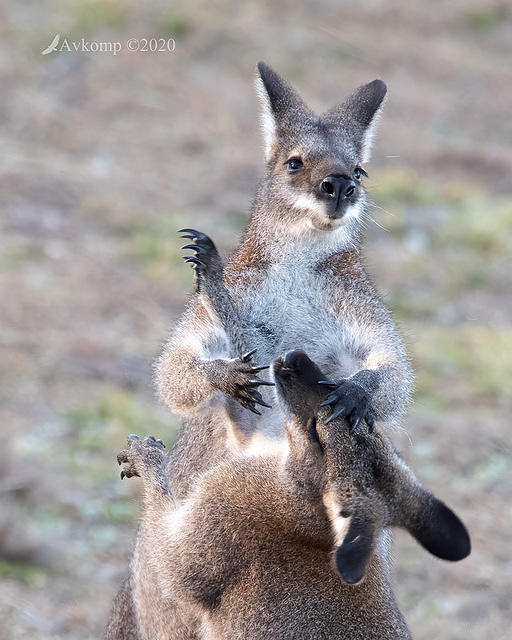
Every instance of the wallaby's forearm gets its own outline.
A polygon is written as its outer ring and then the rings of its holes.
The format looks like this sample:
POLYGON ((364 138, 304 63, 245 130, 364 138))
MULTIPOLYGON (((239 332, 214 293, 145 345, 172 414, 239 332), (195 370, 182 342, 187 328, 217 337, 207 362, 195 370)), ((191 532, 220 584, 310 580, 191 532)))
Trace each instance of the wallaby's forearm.
POLYGON ((371 283, 363 270, 360 267, 351 279, 352 285, 350 291, 344 291, 337 300, 336 309, 340 321, 343 346, 360 364, 360 369, 352 374, 350 380, 361 386, 367 394, 377 419, 388 422, 390 426, 398 424, 410 399, 413 380, 412 369, 403 344, 395 328, 392 318, 376 294, 371 283))
POLYGON ((379 420, 389 422, 393 425, 398 424, 410 399, 412 383, 412 371, 407 360, 392 360, 386 364, 382 364, 373 368, 364 368, 354 374, 350 379, 357 383, 368 393, 372 407, 376 413, 379 420))
POLYGON ((229 358, 231 349, 227 336, 221 327, 215 325, 209 317, 207 309, 197 300, 195 306, 186 313, 166 346, 155 367, 155 381, 161 399, 174 411, 183 415, 187 415, 213 394, 217 389, 214 383, 215 373, 215 361, 220 358, 229 358))

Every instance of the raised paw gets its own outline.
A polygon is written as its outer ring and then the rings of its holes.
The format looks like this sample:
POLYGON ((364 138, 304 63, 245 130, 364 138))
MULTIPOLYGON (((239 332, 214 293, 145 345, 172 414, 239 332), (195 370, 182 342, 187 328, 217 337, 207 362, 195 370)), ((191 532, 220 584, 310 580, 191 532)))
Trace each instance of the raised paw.
POLYGON ((262 396, 258 389, 261 386, 274 386, 274 383, 263 380, 257 374, 261 371, 269 368, 269 366, 255 366, 252 360, 256 351, 255 349, 238 358, 231 360, 220 361, 223 363, 218 380, 217 388, 218 388, 241 404, 245 408, 258 415, 262 415, 260 411, 256 409, 256 405, 267 408, 272 408, 269 404, 264 401, 262 396))
POLYGON ((339 382, 322 381, 318 382, 332 389, 325 401, 321 403, 321 406, 332 406, 332 413, 327 422, 328 423, 339 417, 345 417, 349 425, 349 432, 353 434, 362 420, 366 421, 370 434, 374 430, 376 415, 370 404, 370 398, 366 391, 358 384, 350 380, 343 380, 339 382))
POLYGON ((201 291, 201 287, 205 278, 210 277, 217 279, 222 278, 222 264, 220 256, 212 240, 205 234, 196 230, 186 228, 179 230, 182 238, 193 240, 193 243, 187 244, 182 247, 183 250, 191 250, 195 254, 184 256, 184 262, 192 264, 194 270, 196 291, 201 291))
POLYGON ((148 467, 157 467, 161 465, 164 455, 162 450, 166 447, 162 441, 151 436, 145 436, 142 438, 134 434, 130 434, 127 439, 127 448, 121 451, 117 456, 118 464, 123 466, 120 475, 122 480, 125 477, 141 476, 148 467))

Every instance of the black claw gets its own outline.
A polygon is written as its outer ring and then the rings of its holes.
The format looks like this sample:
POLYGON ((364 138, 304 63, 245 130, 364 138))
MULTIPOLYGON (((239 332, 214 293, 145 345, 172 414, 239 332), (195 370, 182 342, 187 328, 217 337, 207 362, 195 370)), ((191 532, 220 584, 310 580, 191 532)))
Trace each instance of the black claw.
POLYGON ((185 229, 181 229, 176 233, 182 233, 193 234, 192 238, 193 237, 199 237, 204 234, 202 234, 196 230, 188 228, 183 228, 185 229))
POLYGON ((251 373, 257 373, 260 371, 265 370, 270 368, 270 365, 263 365, 265 366, 260 366, 251 368, 249 371, 251 373))
POLYGON ((343 414, 345 410, 345 407, 341 407, 334 411, 327 421, 326 420, 326 424, 328 424, 343 414))
POLYGON ((375 426, 375 416, 374 412, 370 409, 366 415, 365 420, 368 426, 368 431, 369 433, 373 433, 375 426))
POLYGON ((241 360, 244 362, 246 362, 250 361, 252 357, 257 351, 257 349, 254 349, 241 356, 241 360))
POLYGON ((275 386, 275 383, 257 379, 255 380, 251 380, 250 383, 251 385, 260 386, 275 386))
POLYGON ((253 404, 246 403, 248 404, 244 404, 243 406, 248 409, 252 412, 257 415, 262 415, 261 412, 256 409, 253 404))
POLYGON ((361 420, 360 416, 356 416, 352 417, 353 416, 349 417, 349 432, 352 433, 356 430, 361 420))
POLYGON ((266 408, 272 409, 272 405, 269 404, 264 401, 254 401, 258 404, 266 408))
POLYGON ((191 263, 195 264, 199 266, 205 267, 205 264, 195 256, 186 256, 182 259, 184 259, 185 263, 191 263))
POLYGON ((319 380, 321 381, 318 381, 318 384, 327 386, 334 387, 338 386, 338 383, 334 381, 323 380, 319 380))
POLYGON ((266 408, 272 408, 272 406, 265 402, 259 392, 256 391, 252 393, 253 402, 257 404, 266 408))
POLYGON ((188 249, 189 249, 193 250, 199 253, 206 253, 206 251, 201 245, 197 244, 187 244, 180 248, 183 250, 188 249))
POLYGON ((330 405, 331 404, 336 401, 337 397, 335 393, 331 393, 327 398, 327 399, 323 401, 320 405, 321 407, 330 405))

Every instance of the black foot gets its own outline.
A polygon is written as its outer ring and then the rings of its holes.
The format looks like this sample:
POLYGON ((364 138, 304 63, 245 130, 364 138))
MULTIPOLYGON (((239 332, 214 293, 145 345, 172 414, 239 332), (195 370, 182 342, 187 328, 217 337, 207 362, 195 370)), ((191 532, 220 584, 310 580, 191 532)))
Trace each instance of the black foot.
POLYGON ((366 421, 370 434, 374 430, 376 415, 370 404, 370 399, 366 391, 358 384, 349 380, 343 380, 340 382, 320 381, 319 383, 327 386, 332 390, 326 400, 320 406, 332 406, 332 413, 327 422, 328 423, 339 417, 344 417, 348 420, 350 434, 355 431, 362 420, 366 421))
POLYGON ((156 439, 152 436, 145 436, 141 439, 138 435, 132 434, 127 437, 127 448, 121 451, 117 456, 118 465, 123 465, 121 472, 121 480, 125 477, 141 476, 146 468, 150 466, 157 466, 161 465, 164 455, 162 450, 166 447, 161 439, 156 439))
POLYGON ((193 240, 195 242, 183 246, 182 249, 187 249, 193 251, 195 255, 190 255, 184 256, 184 262, 192 264, 194 269, 195 281, 195 288, 197 292, 201 291, 204 280, 207 275, 214 278, 217 282, 222 280, 222 262, 218 252, 212 240, 205 234, 196 230, 187 228, 179 230, 182 238, 193 240))

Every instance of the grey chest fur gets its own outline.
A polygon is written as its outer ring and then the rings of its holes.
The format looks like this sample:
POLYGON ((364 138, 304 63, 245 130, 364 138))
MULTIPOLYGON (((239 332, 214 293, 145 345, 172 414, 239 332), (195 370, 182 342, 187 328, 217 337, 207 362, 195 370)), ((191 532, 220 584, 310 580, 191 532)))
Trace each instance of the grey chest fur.
POLYGON ((357 364, 346 350, 344 345, 342 320, 336 316, 330 308, 329 291, 327 284, 321 276, 310 270, 276 265, 260 283, 244 299, 243 313, 249 333, 248 340, 252 348, 258 348, 258 361, 268 362, 292 349, 302 349, 321 366, 327 375, 347 375, 357 369, 357 364))

